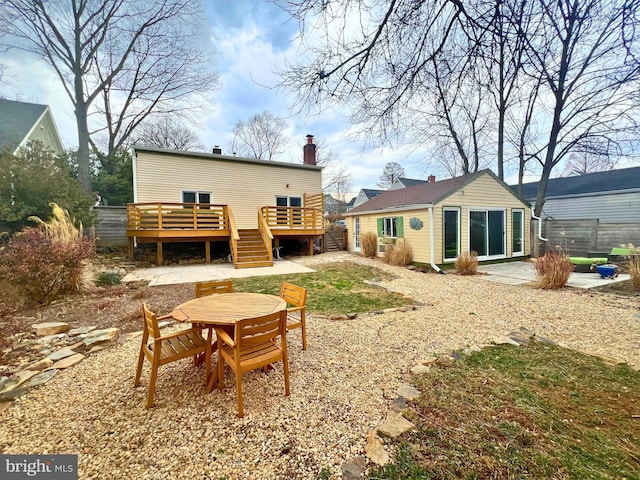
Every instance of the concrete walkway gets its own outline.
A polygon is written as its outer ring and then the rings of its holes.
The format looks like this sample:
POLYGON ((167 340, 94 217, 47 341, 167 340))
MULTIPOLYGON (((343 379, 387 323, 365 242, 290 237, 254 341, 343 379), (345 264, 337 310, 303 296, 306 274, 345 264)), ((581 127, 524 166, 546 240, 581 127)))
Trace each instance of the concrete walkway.
POLYGON ((314 272, 314 270, 291 261, 275 261, 272 267, 265 267, 236 269, 231 263, 215 264, 182 265, 162 266, 138 269, 131 272, 123 278, 122 282, 148 281, 150 286, 166 285, 236 278, 314 272))
MULTIPOLYGON (((513 285, 518 285, 536 281, 536 276, 532 262, 519 261, 479 266, 477 271, 488 274, 484 278, 484 280, 513 285)), ((567 286, 582 289, 588 289, 608 285, 612 283, 620 282, 631 279, 629 274, 619 274, 615 279, 602 279, 598 273, 574 273, 570 274, 567 286)))

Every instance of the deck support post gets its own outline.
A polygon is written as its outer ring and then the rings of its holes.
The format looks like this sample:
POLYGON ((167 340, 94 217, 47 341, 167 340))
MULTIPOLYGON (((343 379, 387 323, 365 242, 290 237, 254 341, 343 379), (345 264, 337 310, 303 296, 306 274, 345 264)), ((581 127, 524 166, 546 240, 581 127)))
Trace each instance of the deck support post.
POLYGON ((133 260, 134 256, 134 237, 130 236, 129 238, 128 236, 128 250, 129 260, 133 260))
POLYGON ((163 251, 162 242, 157 242, 157 265, 159 266, 163 265, 163 251))
POLYGON ((309 252, 309 256, 313 256, 314 252, 314 245, 313 238, 309 238, 308 241, 309 252))
POLYGON ((207 239, 205 241, 205 250, 206 264, 211 263, 210 246, 210 241, 211 240, 207 239))

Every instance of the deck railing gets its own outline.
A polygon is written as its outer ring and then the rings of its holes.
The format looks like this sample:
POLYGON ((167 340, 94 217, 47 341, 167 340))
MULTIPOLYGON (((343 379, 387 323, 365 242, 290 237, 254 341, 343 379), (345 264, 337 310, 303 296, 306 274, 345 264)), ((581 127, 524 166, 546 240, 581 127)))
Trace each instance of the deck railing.
POLYGON ((273 261, 273 254, 272 247, 273 235, 265 219, 260 210, 258 210, 258 229, 264 243, 265 247, 269 254, 269 261, 273 261))
POLYGON ((230 230, 228 205, 183 203, 151 202, 147 203, 127 204, 128 230, 230 230))
POLYGON ((228 209, 229 224, 230 232, 230 249, 233 261, 235 262, 237 258, 237 246, 239 238, 239 234, 238 231, 233 214, 231 209, 228 209))
POLYGON ((322 210, 316 208, 300 207, 291 207, 267 206, 261 208, 261 214, 271 229, 308 230, 319 230, 324 228, 324 219, 322 210))

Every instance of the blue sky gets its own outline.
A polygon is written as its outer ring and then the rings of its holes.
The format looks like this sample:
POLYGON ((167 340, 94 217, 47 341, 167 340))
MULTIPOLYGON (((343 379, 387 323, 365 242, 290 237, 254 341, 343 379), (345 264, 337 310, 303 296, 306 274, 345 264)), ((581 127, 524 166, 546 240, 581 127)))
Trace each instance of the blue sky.
MULTIPOLYGON (((401 148, 381 150, 367 147, 351 137, 345 115, 337 111, 327 111, 316 117, 308 117, 292 114, 293 97, 275 88, 279 80, 275 72, 284 65, 285 59, 293 60, 300 50, 295 40, 299 25, 277 6, 267 1, 252 0, 206 2, 207 31, 203 35, 212 69, 220 74, 221 86, 210 94, 212 105, 200 118, 196 129, 200 135, 202 145, 209 151, 215 145, 220 145, 226 154, 232 137, 232 128, 237 121, 247 119, 266 110, 288 121, 290 125, 288 135, 293 140, 282 160, 296 162, 302 160, 302 150, 307 134, 315 134, 316 140, 327 145, 350 170, 353 178, 353 193, 362 188, 375 188, 386 163, 395 160, 404 167, 406 175, 411 178, 424 178, 432 172, 423 170, 417 157, 410 159, 409 150, 401 148)), ((20 51, 3 55, 2 62, 4 66, 1 93, 5 98, 50 105, 65 147, 73 148, 78 144, 72 105, 50 68, 36 59, 27 57, 20 51)))

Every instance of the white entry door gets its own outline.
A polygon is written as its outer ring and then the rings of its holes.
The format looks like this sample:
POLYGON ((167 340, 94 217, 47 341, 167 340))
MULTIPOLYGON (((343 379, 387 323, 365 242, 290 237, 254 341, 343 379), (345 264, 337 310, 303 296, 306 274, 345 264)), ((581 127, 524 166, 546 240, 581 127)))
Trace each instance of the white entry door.
POLYGON ((360 252, 361 250, 360 237, 360 221, 359 217, 354 217, 354 233, 353 231, 354 237, 353 236, 354 242, 354 252, 360 252))

